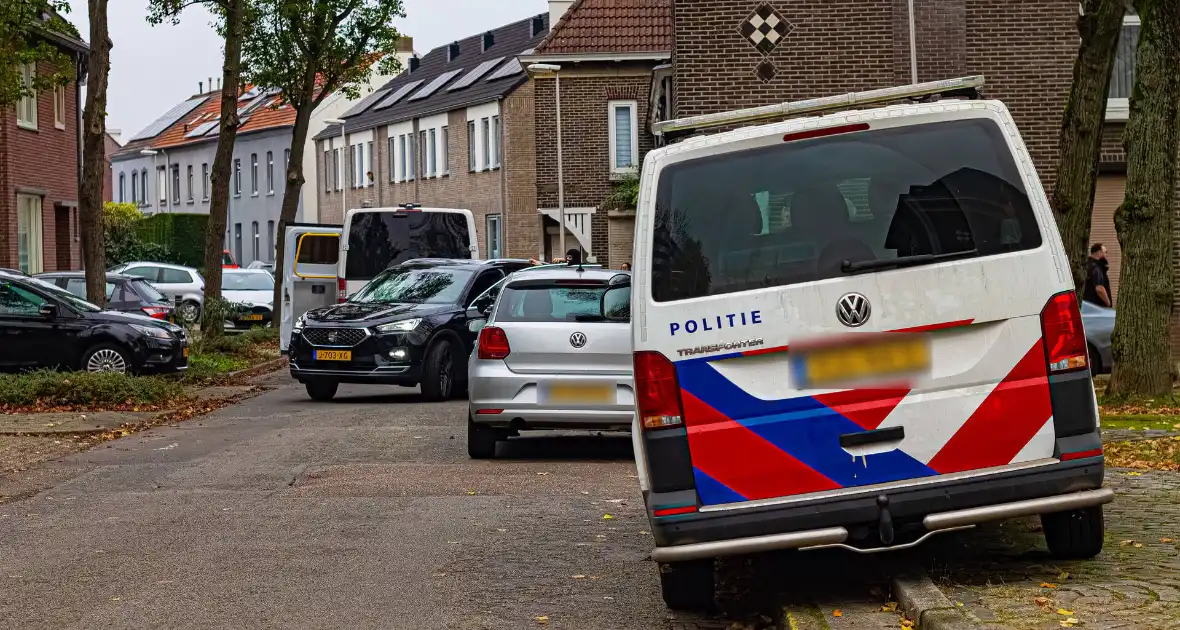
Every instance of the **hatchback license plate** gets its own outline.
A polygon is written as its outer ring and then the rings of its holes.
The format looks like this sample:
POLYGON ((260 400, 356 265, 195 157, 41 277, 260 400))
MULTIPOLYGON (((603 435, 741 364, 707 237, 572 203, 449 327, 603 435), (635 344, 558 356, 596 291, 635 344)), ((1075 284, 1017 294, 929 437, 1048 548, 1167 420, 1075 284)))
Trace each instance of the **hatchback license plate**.
POLYGON ((315 350, 315 360, 328 361, 351 361, 351 351, 327 350, 315 350))
POLYGON ((544 402, 551 403, 584 404, 614 404, 615 400, 614 387, 605 385, 583 384, 560 384, 549 386, 545 391, 546 395, 544 402))
POLYGON ((247 321, 262 321, 264 315, 258 314, 249 314, 242 317, 242 320, 247 321))
POLYGON ((910 339, 818 349, 802 352, 792 361, 796 380, 800 388, 817 387, 878 377, 916 373, 929 367, 930 361, 929 341, 925 337, 915 336, 910 339))

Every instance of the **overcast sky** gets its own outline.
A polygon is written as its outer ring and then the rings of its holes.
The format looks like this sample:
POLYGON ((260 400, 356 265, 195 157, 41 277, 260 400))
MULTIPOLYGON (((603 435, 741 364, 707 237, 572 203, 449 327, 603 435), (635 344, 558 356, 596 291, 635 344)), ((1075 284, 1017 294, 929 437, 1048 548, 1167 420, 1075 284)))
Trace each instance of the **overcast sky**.
MULTIPOLYGON (((174 105, 197 91, 198 82, 221 76, 222 46, 210 23, 210 15, 198 6, 187 9, 180 24, 152 26, 145 19, 147 0, 116 0, 109 3, 109 27, 113 44, 108 100, 107 128, 121 130, 124 142, 174 105)), ((414 37, 414 49, 423 56, 432 48, 508 23, 548 11, 547 0, 403 0, 407 17, 396 21, 401 33, 414 37)), ((67 17, 77 26, 84 39, 90 40, 86 0, 69 0, 72 10, 67 17)))

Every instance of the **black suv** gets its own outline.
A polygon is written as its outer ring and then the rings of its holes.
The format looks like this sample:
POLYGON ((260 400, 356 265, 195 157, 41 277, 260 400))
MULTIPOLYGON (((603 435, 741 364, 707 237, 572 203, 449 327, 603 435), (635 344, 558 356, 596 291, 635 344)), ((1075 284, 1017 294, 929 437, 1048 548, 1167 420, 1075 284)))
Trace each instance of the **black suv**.
POLYGON ((477 335, 470 329, 467 309, 477 297, 512 272, 531 266, 531 262, 520 260, 462 260, 418 259, 391 266, 343 303, 309 311, 294 324, 289 351, 291 376, 304 384, 311 399, 323 401, 333 399, 340 383, 392 384, 410 387, 420 385, 424 397, 433 402, 464 394, 466 385, 467 361, 477 335))
POLYGON ((98 372, 172 372, 187 369, 188 341, 183 328, 147 316, 104 310, 77 297, 66 290, 39 279, 0 271, 0 371, 44 368, 64 368, 98 372))

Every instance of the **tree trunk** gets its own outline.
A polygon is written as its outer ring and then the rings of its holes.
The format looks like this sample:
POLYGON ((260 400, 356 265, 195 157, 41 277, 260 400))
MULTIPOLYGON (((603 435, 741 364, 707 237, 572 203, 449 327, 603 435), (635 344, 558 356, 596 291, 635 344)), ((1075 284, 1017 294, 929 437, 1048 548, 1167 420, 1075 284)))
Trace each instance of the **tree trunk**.
POLYGON ((1097 168, 1099 163, 1102 132, 1111 76, 1125 8, 1124 0, 1085 0, 1083 14, 1078 21, 1081 44, 1075 61, 1071 91, 1066 105, 1060 137, 1060 155, 1052 201, 1052 205, 1074 278, 1076 290, 1081 291, 1085 281, 1089 242, 1091 214, 1095 193, 1097 168))
POLYGON ((1180 7, 1174 0, 1135 0, 1142 24, 1136 60, 1136 76, 1124 140, 1127 157, 1126 196, 1115 214, 1115 224, 1123 255, 1119 297, 1119 311, 1112 337, 1114 368, 1108 392, 1115 397, 1153 397, 1172 393, 1169 330, 1173 304, 1172 231, 1176 175, 1178 107, 1180 92, 1180 7))
POLYGON ((275 327, 281 326, 285 269, 285 231, 287 224, 293 222, 298 211, 302 186, 306 183, 303 171, 303 161, 311 115, 317 102, 307 93, 298 110, 292 137, 291 154, 287 168, 284 194, 276 239, 275 266, 275 285, 273 297, 273 309, 272 320, 275 327))
POLYGON ((225 12, 225 47, 222 83, 219 139, 211 174, 212 194, 205 243, 204 269, 205 273, 204 304, 201 328, 204 336, 217 336, 223 332, 223 318, 225 307, 221 300, 222 260, 230 199, 234 146, 240 121, 237 114, 239 89, 241 78, 241 62, 246 0, 229 0, 225 12))
POLYGON ((108 34, 107 0, 89 0, 90 39, 91 47, 87 71, 87 91, 83 117, 83 165, 79 193, 79 223, 88 301, 98 305, 106 305, 106 286, 104 252, 103 207, 103 190, 105 175, 105 122, 109 68, 109 53, 113 45, 108 34))

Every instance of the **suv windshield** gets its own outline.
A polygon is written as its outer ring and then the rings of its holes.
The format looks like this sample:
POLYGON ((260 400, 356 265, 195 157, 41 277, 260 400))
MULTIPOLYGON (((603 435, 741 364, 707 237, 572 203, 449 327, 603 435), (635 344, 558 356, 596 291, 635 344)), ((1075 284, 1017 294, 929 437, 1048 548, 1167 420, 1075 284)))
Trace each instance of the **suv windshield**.
POLYGON ((269 274, 262 272, 254 272, 250 273, 224 273, 222 277, 222 291, 273 291, 274 287, 273 279, 269 274))
POLYGON ((376 277, 348 301, 358 303, 391 303, 450 304, 459 302, 462 292, 473 274, 472 270, 453 268, 429 267, 392 268, 376 277))
POLYGON ((652 293, 655 301, 670 301, 820 280, 873 270, 1039 248, 1042 240, 1031 205, 1001 129, 990 120, 974 119, 843 134, 702 158, 671 165, 662 171, 657 191, 653 240, 652 293))
POLYGON ((349 228, 345 275, 348 280, 365 280, 373 278, 391 265, 418 258, 466 259, 471 257, 469 246, 471 239, 465 214, 456 212, 402 212, 374 211, 354 213, 349 228))

